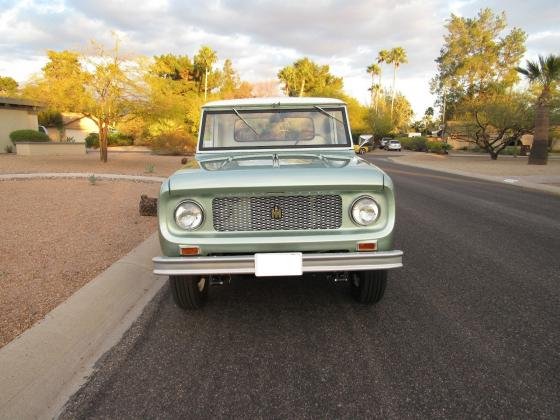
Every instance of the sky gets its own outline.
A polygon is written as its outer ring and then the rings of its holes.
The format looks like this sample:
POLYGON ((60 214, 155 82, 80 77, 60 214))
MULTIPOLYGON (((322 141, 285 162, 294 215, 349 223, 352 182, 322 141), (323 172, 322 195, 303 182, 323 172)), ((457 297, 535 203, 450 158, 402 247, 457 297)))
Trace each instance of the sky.
MULTIPOLYGON (((256 0, 252 1, 232 0, 92 0, 76 1, 54 0, 0 0, 0 75, 12 77, 21 83, 40 70, 46 61, 46 49, 84 51, 91 39, 111 45, 113 32, 122 40, 122 48, 129 53, 149 56, 170 53, 193 56, 201 45, 208 45, 217 51, 220 62, 229 57, 243 80, 254 82, 276 79, 277 71, 305 55, 320 64, 329 64, 332 74, 344 77, 344 90, 364 104, 368 104, 370 79, 366 67, 375 61, 379 50, 402 46, 408 54, 408 63, 401 66, 397 74, 397 89, 409 99, 418 119, 435 101, 429 90, 429 82, 436 72, 435 61, 443 44, 444 24, 451 14, 474 18, 480 9, 488 7, 497 12, 505 12, 509 27, 520 27, 528 34, 526 59, 534 59, 540 54, 560 54, 560 2, 556 0, 509 1, 445 0, 256 0)), ((382 83, 389 88, 392 78, 392 68, 384 65, 382 83)))

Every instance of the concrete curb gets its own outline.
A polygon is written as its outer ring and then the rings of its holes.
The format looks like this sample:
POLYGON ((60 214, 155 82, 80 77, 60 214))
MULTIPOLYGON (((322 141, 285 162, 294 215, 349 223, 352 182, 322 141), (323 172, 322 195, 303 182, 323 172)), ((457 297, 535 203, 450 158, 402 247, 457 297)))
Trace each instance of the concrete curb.
MULTIPOLYGON (((494 182, 507 185, 512 185, 528 189, 560 195, 560 187, 530 181, 534 179, 545 180, 546 176, 495 176, 476 174, 469 172, 460 171, 456 170, 439 168, 434 168, 427 164, 420 164, 409 162, 404 162, 389 157, 387 159, 391 162, 399 165, 415 167, 444 173, 448 173, 461 176, 494 182)), ((558 182, 560 182, 560 175, 558 178, 558 182)))
POLYGON ((34 173, 12 174, 0 174, 0 181, 7 180, 30 179, 41 178, 45 179, 68 178, 81 178, 86 179, 93 175, 98 179, 119 180, 124 180, 148 182, 155 182, 160 183, 168 179, 163 177, 142 176, 136 175, 114 174, 81 173, 48 173, 34 173))
POLYGON ((151 259, 160 253, 157 234, 153 234, 127 255, 119 260, 52 311, 41 321, 0 350, 0 419, 24 419, 51 418, 57 415, 70 396, 77 391, 91 372, 96 361, 119 340, 141 313, 145 306, 165 284, 165 278, 153 276, 151 259))

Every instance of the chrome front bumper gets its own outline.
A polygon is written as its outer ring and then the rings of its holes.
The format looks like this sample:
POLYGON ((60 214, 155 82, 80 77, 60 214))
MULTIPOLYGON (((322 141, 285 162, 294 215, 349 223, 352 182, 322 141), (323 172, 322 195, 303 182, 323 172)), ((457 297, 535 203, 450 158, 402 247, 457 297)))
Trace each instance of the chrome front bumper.
MULTIPOLYGON (((153 257, 154 268, 153 272, 157 275, 195 275, 228 274, 255 274, 255 260, 254 255, 233 255, 230 256, 169 257, 153 257)), ((382 270, 398 268, 402 267, 402 260, 403 252, 398 250, 389 251, 350 253, 304 253, 302 257, 303 272, 328 272, 351 271, 382 270)))

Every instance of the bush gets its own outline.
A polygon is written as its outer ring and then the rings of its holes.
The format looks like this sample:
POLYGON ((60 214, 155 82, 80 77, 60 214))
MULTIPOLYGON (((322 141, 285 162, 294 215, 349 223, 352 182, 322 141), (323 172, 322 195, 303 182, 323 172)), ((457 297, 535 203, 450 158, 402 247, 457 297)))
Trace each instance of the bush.
POLYGON ((86 147, 89 148, 95 148, 95 149, 99 148, 99 135, 96 133, 90 133, 85 139, 86 147))
POLYGON ((174 132, 163 133, 153 138, 151 144, 153 151, 159 154, 178 155, 193 153, 196 146, 196 139, 191 135, 182 131, 172 131, 174 132))
POLYGON ((116 133, 110 133, 108 137, 108 146, 129 146, 133 144, 134 140, 132 136, 126 135, 118 132, 116 133))
POLYGON ((405 150, 420 151, 427 151, 427 139, 424 137, 404 137, 399 139, 400 143, 405 150))
POLYGON ((453 148, 452 147, 451 145, 447 143, 436 141, 428 141, 427 144, 427 148, 429 152, 436 153, 446 153, 453 148))
POLYGON ((17 130, 12 132, 11 132, 9 136, 12 142, 49 142, 50 140, 49 136, 44 133, 34 130, 17 130))
POLYGON ((504 155, 510 155, 519 156, 520 154, 521 147, 519 146, 508 146, 502 150, 501 154, 504 155))

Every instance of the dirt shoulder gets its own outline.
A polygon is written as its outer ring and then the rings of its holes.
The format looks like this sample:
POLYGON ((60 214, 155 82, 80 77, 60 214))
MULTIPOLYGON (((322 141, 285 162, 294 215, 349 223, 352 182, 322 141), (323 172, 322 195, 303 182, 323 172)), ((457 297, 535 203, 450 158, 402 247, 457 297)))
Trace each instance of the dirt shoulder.
MULTIPOLYGON (((0 332, 0 348, 43 317, 77 290, 135 247, 157 229, 157 218, 139 216, 138 211, 139 198, 142 193, 157 197, 160 183, 100 180, 93 186, 85 179, 34 179, 17 181, 0 181, 0 211, 3 216, 0 222, 0 332)), ((3 172, 20 172, 24 162, 29 171, 54 171, 56 167, 64 164, 63 160, 49 159, 42 162, 46 167, 30 164, 30 159, 6 159, 2 156, 0 163, 3 172), (6 161, 17 162, 6 171, 6 161)), ((114 165, 119 161, 129 162, 122 171, 141 170, 145 159, 113 159, 114 165)), ((83 165, 89 168, 98 167, 94 162, 83 165)), ((68 170, 83 172, 83 167, 75 167, 68 170)), ((166 168, 171 171, 172 162, 170 158, 166 168)), ((156 162, 162 174, 164 165, 156 162)))
POLYGON ((98 152, 91 152, 81 156, 20 156, 13 154, 0 154, 0 174, 60 172, 106 173, 166 177, 181 168, 181 156, 161 156, 144 153, 118 153, 109 151, 108 163, 100 162, 98 152))

